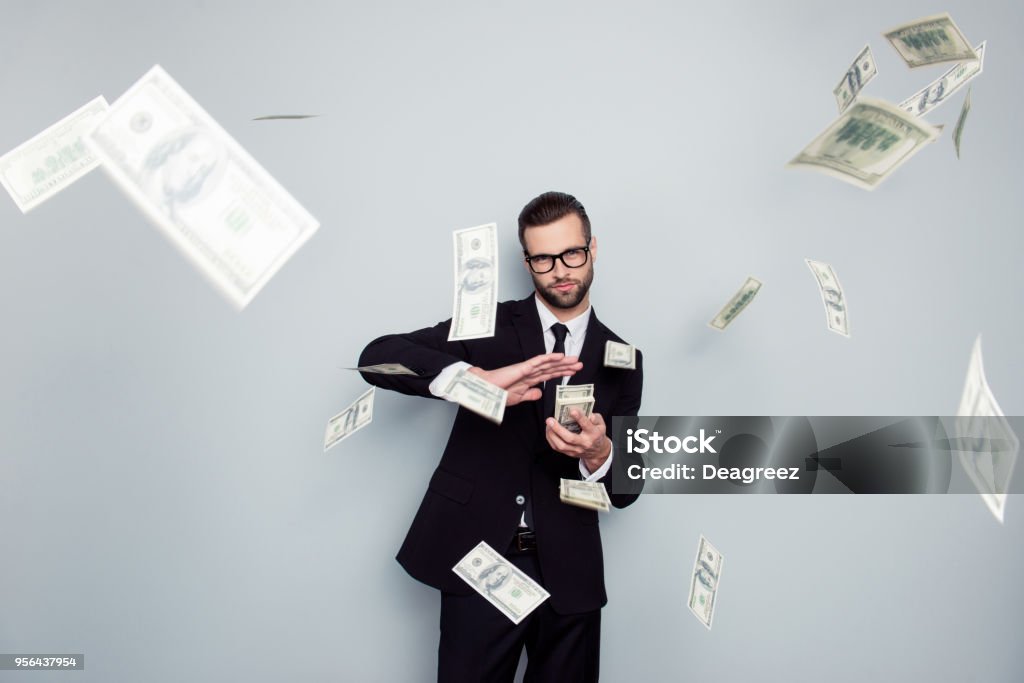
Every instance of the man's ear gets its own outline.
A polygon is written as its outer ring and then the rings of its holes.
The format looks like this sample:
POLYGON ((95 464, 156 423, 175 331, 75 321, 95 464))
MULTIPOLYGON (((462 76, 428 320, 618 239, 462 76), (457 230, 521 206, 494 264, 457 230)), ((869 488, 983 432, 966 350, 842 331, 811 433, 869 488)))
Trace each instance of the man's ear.
POLYGON ((597 241, 596 236, 591 236, 589 247, 590 251, 591 259, 596 262, 597 254, 597 241))

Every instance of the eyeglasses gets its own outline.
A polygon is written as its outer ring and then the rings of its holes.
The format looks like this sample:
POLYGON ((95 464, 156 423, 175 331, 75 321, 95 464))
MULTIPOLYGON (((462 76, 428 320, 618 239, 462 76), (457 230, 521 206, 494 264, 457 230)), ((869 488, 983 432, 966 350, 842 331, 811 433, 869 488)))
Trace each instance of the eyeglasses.
POLYGON ((542 254, 532 256, 526 255, 525 260, 533 272, 537 274, 543 274, 549 272, 554 268, 556 260, 560 260, 567 268, 579 268, 587 263, 589 255, 589 247, 576 247, 564 251, 558 255, 542 254))

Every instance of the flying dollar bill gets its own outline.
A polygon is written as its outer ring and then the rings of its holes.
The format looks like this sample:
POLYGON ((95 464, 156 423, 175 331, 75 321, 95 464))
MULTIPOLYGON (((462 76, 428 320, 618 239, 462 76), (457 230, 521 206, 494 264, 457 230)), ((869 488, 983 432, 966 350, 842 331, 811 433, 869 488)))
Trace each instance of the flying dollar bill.
POLYGON ((867 98, 859 98, 837 119, 787 165, 791 167, 806 167, 845 181, 866 190, 874 189, 927 143, 932 142, 940 131, 926 122, 886 102, 867 98))
POLYGON ((808 259, 804 259, 817 282, 826 314, 827 322, 829 329, 846 337, 850 337, 847 306, 842 288, 832 268, 829 264, 808 259))
POLYGON ((375 394, 375 387, 372 387, 358 398, 354 403, 340 413, 329 419, 326 430, 324 448, 325 452, 355 432, 372 422, 373 402, 375 394))
POLYGON ((735 295, 727 302, 709 324, 713 329, 723 330, 751 303, 763 284, 754 277, 748 276, 746 280, 735 295))
POLYGON ((948 13, 943 13, 918 19, 885 32, 884 35, 890 42, 910 68, 914 68, 942 62, 972 60, 977 59, 977 55, 948 13))
POLYGON ((515 624, 518 624, 551 595, 540 585, 501 555, 485 542, 483 540, 453 567, 453 572, 515 624))
POLYGON ((155 66, 110 107, 109 117, 94 130, 88 143, 94 149, 112 179, 237 309, 243 309, 319 227, 319 223, 283 188, 160 67, 155 66))
POLYGON ((636 369, 636 349, 631 345, 608 340, 606 344, 604 356, 604 366, 609 367, 627 369, 636 369))
POLYGON ((446 398, 457 403, 461 406, 497 424, 502 423, 507 397, 507 391, 479 377, 466 369, 462 369, 455 374, 444 391, 446 398))
POLYGON ((965 62, 953 66, 940 77, 899 104, 900 108, 917 116, 923 116, 943 103, 972 80, 983 72, 985 50, 987 41, 983 41, 976 49, 978 59, 973 61, 965 62))
POLYGON ((364 366, 344 369, 376 374, 393 375, 401 375, 418 376, 418 373, 401 364, 377 364, 379 365, 364 366))
POLYGON ((67 187, 99 165, 101 160, 87 147, 84 139, 106 116, 108 109, 107 101, 101 95, 24 143, 0 157, 0 182, 22 212, 26 213, 67 187))
POLYGON ((712 546, 702 534, 699 539, 697 554, 692 574, 688 600, 688 605, 691 611, 706 628, 710 631, 717 600, 717 591, 722 572, 723 558, 719 552, 712 546))
POLYGON ((837 101, 840 115, 852 103, 859 93, 877 74, 877 67, 869 43, 863 49, 854 60, 843 79, 834 90, 834 95, 837 101))
POLYGON ((498 261, 496 223, 455 231, 453 235, 454 263, 454 280, 455 284, 452 321, 447 341, 454 341, 490 337, 494 336, 496 317, 498 274, 498 261))
POLYGON ((957 413, 956 428, 958 440, 980 446, 959 454, 961 464, 979 492, 986 505, 997 520, 1003 523, 1008 490, 1019 449, 1019 440, 1007 421, 988 384, 984 373, 980 334, 973 347, 963 391, 957 413), (998 450, 992 447, 993 443, 1006 443, 1009 447, 998 450), (987 449, 982 444, 990 444, 987 449))
POLYGON ((963 128, 968 114, 971 108, 971 89, 969 88, 961 109, 960 113, 954 128, 953 137, 957 158, 960 159, 960 147, 963 128))
POLYGON ((563 503, 604 512, 610 512, 611 501, 604 484, 600 482, 592 482, 566 479, 562 478, 560 482, 560 499, 563 503))

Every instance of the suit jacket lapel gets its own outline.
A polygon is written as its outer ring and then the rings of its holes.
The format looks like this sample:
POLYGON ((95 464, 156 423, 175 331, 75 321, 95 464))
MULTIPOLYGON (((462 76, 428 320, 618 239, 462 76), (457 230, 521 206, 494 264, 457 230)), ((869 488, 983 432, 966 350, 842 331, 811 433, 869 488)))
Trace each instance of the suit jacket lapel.
MULTIPOLYGON (((526 298, 517 302, 517 307, 512 317, 512 322, 517 334, 524 361, 545 353, 543 333, 533 294, 526 298)), ((543 398, 533 402, 537 418, 537 425, 543 422, 543 398)))
POLYGON ((605 344, 608 338, 608 333, 605 327, 597 318, 593 308, 591 308, 590 317, 588 324, 583 346, 578 359, 584 364, 582 370, 575 375, 569 378, 568 384, 583 384, 592 383, 603 363, 605 344))

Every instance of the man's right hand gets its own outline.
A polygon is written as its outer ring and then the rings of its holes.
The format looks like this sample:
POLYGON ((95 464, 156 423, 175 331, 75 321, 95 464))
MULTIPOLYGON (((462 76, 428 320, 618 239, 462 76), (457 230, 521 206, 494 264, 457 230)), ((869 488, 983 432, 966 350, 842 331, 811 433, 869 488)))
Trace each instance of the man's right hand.
POLYGON ((577 356, 567 356, 562 353, 550 353, 536 356, 525 361, 491 370, 486 370, 473 366, 468 371, 487 381, 508 391, 506 406, 511 406, 526 401, 539 400, 544 393, 536 385, 549 380, 573 375, 583 367, 577 356))

